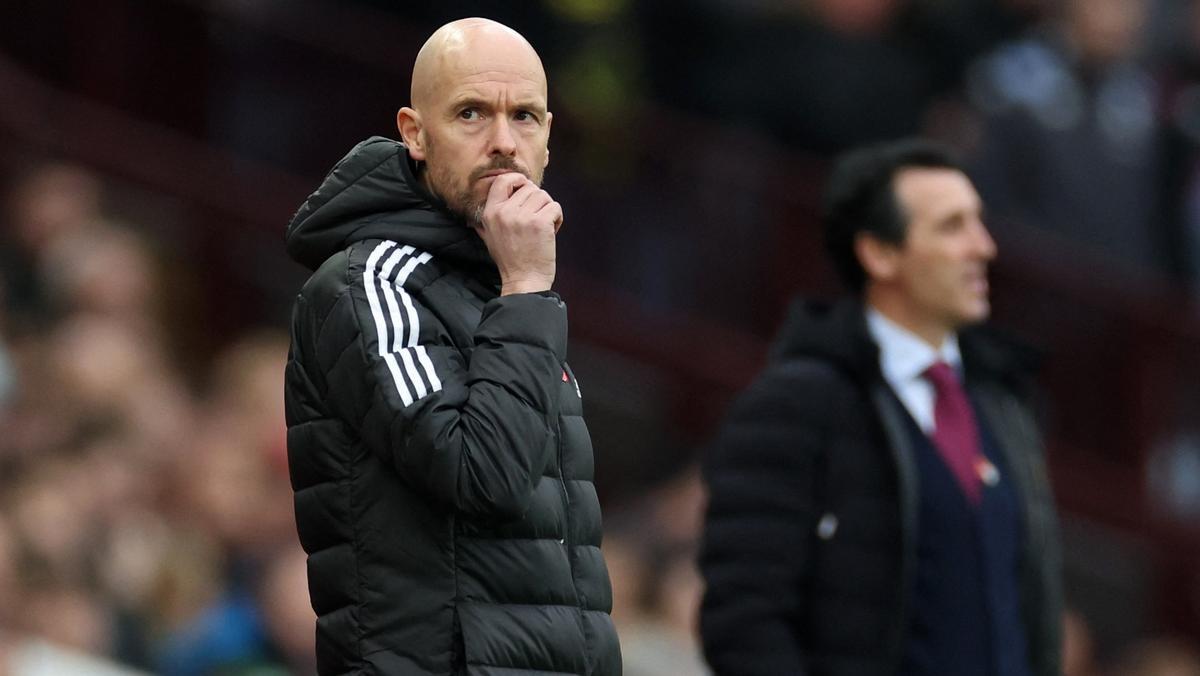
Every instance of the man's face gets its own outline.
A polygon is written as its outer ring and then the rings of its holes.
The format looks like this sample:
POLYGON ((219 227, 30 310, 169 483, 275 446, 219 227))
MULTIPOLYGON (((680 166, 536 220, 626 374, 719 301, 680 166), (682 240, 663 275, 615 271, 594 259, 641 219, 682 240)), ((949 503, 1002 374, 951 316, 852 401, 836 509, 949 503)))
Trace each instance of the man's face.
POLYGON ((426 180, 430 189, 446 202, 451 211, 471 223, 477 223, 493 180, 500 174, 513 171, 521 173, 540 185, 549 158, 548 141, 552 116, 547 110, 545 77, 536 56, 519 45, 501 41, 481 39, 445 54, 420 110, 422 148, 410 150, 414 158, 426 162, 426 180))
POLYGON ((902 213, 908 216, 906 238, 895 250, 890 282, 896 284, 911 316, 931 326, 950 331, 985 320, 990 312, 987 266, 996 254, 996 246, 982 220, 982 201, 968 178, 961 171, 941 168, 908 168, 897 173, 892 185, 902 213))

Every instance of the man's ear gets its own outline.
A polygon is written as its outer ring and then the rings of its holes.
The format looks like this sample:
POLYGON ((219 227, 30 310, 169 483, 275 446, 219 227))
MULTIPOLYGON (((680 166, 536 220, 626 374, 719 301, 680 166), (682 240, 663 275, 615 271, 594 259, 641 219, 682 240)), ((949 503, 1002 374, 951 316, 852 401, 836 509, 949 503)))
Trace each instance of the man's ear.
POLYGON ((854 243, 854 252, 869 281, 891 281, 898 274, 900 249, 897 245, 884 241, 873 235, 866 233, 859 233, 856 237, 854 243))
POLYGON ((413 160, 424 161, 426 156, 426 149, 423 143, 422 134, 422 124, 419 112, 409 107, 402 107, 398 112, 396 117, 397 127, 403 141, 408 149, 409 155, 413 160))
POLYGON ((547 138, 547 147, 545 161, 543 166, 543 170, 549 163, 550 154, 549 145, 549 134, 553 118, 553 114, 547 110, 546 116, 547 138))

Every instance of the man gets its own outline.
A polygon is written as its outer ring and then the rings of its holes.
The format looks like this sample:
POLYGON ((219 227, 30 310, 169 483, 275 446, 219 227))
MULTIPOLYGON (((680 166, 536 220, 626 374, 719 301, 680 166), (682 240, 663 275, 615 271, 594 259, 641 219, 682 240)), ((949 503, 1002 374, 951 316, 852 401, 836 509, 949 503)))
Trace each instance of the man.
MULTIPOLYGON (((1168 146, 1164 135, 1169 119, 1188 104, 1170 99, 1143 58, 1156 3, 1146 0, 1062 0, 1043 6, 1048 10, 1045 24, 1000 47, 968 68, 970 102, 978 112, 976 119, 978 138, 973 175, 998 217, 1025 228, 1045 246, 1069 247, 1082 265, 1103 266, 1113 274, 1160 279, 1173 270, 1185 248, 1168 246, 1174 234, 1167 199, 1178 190, 1180 178, 1166 174, 1164 166, 1181 158, 1183 145, 1168 146)), ((1185 182, 1194 176, 1194 166, 1187 165, 1185 182)), ((1190 21, 1180 15, 1175 26, 1188 26, 1190 21)))
POLYGON ((317 613, 318 671, 322 674, 620 674, 619 644, 610 618, 611 588, 600 550, 600 514, 593 478, 592 452, 574 376, 566 363, 566 307, 550 289, 555 277, 555 235, 562 222, 562 209, 539 185, 547 162, 550 125, 545 74, 537 54, 519 34, 495 22, 468 18, 439 28, 418 53, 412 74, 412 106, 400 109, 396 120, 403 143, 373 137, 352 149, 301 207, 286 232, 289 254, 315 271, 296 300, 286 384, 289 456, 299 535, 308 556, 310 598, 317 613))
POLYGON ((828 185, 825 219, 827 246, 840 273, 858 297, 832 306, 799 303, 766 371, 737 403, 705 463, 711 495, 701 565, 707 584, 701 619, 706 656, 720 675, 1050 676, 1059 673, 1060 584, 1053 509, 1018 352, 969 328, 989 316, 987 269, 997 250, 981 218, 981 201, 968 178, 945 152, 922 141, 907 141, 865 149, 840 159, 828 185))

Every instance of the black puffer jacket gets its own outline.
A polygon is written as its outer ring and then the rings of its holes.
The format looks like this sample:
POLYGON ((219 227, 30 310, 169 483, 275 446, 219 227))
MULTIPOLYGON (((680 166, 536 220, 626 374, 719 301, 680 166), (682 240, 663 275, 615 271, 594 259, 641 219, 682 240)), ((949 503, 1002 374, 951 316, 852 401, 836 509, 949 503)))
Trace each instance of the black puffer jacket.
POLYGON ((579 389, 565 359, 567 341, 566 307, 553 293, 498 297, 497 272, 477 234, 442 211, 419 186, 403 145, 377 136, 355 147, 300 209, 287 230, 288 252, 315 272, 296 299, 286 385, 289 460, 300 539, 309 556, 309 590, 317 616, 317 649, 320 674, 567 674, 611 676, 621 673, 618 642, 610 617, 611 589, 600 549, 601 522, 593 478, 592 446, 582 417, 579 389))
MULTIPOLYGON (((859 303, 847 302, 833 306, 799 303, 781 337, 771 364, 735 405, 705 460, 705 476, 711 493, 700 565, 708 587, 700 615, 706 657, 719 676, 891 676, 897 673, 908 628, 908 605, 917 558, 918 476, 901 403, 889 392, 859 303)), ((1040 439, 1026 400, 1029 361, 1022 352, 977 331, 959 335, 968 387, 1002 446, 1020 502, 1023 531, 1020 578, 1022 613, 1034 676, 1057 676, 1060 672, 1060 559, 1053 503, 1044 472, 1040 439)))

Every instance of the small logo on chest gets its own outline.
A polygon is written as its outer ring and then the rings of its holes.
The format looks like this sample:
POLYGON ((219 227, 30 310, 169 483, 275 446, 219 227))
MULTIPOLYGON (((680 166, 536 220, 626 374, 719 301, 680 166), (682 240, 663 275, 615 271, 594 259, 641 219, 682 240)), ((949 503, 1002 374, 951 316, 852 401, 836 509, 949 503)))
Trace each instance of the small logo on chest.
POLYGON ((577 379, 573 379, 568 373, 565 367, 562 371, 562 382, 567 383, 573 383, 577 396, 581 399, 582 398, 581 393, 577 379))

